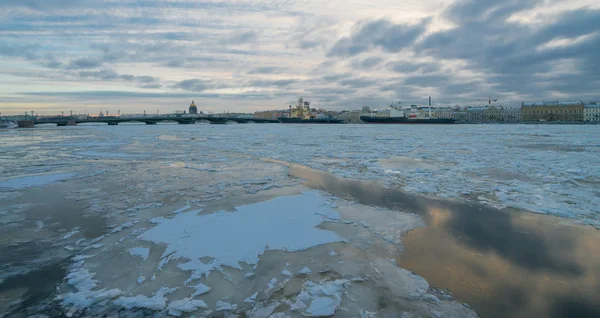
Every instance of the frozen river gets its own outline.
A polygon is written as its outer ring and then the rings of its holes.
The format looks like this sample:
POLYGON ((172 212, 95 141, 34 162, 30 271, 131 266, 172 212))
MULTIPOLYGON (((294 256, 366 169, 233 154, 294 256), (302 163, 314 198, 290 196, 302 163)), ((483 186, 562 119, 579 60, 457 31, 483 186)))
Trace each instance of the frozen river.
POLYGON ((124 316, 210 316, 293 317, 334 315, 344 317, 509 317, 594 317, 600 314, 600 161, 600 126, 505 125, 393 126, 349 125, 123 125, 115 126, 40 127, 30 130, 0 130, 0 317, 26 317, 33 314, 83 316, 119 313, 124 316))

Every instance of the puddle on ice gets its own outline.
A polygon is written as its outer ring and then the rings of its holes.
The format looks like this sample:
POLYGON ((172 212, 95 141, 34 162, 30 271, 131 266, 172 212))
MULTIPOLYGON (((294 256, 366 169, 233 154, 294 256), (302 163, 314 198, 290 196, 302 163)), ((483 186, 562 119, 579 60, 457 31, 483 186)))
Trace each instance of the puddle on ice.
MULTIPOLYGON (((429 293, 429 286, 424 279, 394 265, 394 258, 401 248, 400 237, 414 226, 423 226, 419 217, 387 210, 363 207, 304 188, 302 193, 276 197, 263 202, 242 204, 227 210, 214 211, 214 207, 191 211, 187 206, 166 217, 157 217, 133 225, 99 241, 103 248, 75 257, 67 277, 67 283, 61 287, 62 303, 69 312, 75 313, 89 306, 104 313, 108 305, 113 310, 143 308, 174 314, 190 312, 204 316, 209 310, 240 313, 258 317, 266 317, 275 312, 290 314, 294 317, 336 314, 353 317, 369 311, 392 316, 405 311, 427 316, 433 311, 442 312, 449 317, 474 317, 473 312, 459 303, 439 299, 429 293), (361 212, 373 216, 368 219, 361 212)), ((279 189, 275 192, 297 192, 299 189, 279 189)))

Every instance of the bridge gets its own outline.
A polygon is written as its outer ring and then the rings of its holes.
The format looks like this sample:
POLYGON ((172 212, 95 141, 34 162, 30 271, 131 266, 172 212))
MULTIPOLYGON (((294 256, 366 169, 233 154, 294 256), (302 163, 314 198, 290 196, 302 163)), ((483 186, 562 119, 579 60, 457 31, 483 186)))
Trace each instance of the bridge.
POLYGON ((250 118, 224 117, 207 116, 151 116, 129 117, 117 117, 113 116, 99 117, 91 117, 81 118, 73 116, 45 117, 33 117, 17 121, 19 128, 32 128, 36 125, 43 124, 55 124, 58 126, 74 126, 83 123, 106 123, 109 125, 117 125, 124 122, 142 122, 148 125, 154 125, 159 122, 166 121, 176 122, 179 124, 194 124, 198 121, 207 121, 213 124, 225 124, 228 122, 234 122, 242 124, 247 123, 278 123, 278 120, 250 118))

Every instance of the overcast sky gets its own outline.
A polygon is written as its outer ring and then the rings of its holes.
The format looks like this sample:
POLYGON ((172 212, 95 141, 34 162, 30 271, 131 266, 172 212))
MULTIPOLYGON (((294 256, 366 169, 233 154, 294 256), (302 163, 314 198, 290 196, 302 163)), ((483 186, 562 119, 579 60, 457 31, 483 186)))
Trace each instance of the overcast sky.
POLYGON ((462 1, 423 0, 260 0, 1 0, 0 5, 0 112, 20 114, 27 110, 45 114, 73 111, 97 113, 102 109, 113 113, 154 112, 158 109, 163 113, 186 109, 192 99, 204 111, 253 111, 262 109, 283 108, 302 95, 315 107, 330 109, 357 109, 364 105, 382 109, 395 100, 407 104, 425 104, 431 95, 435 105, 479 105, 485 103, 476 99, 496 98, 504 105, 517 106, 523 101, 554 100, 600 100, 600 0, 484 0, 462 1))

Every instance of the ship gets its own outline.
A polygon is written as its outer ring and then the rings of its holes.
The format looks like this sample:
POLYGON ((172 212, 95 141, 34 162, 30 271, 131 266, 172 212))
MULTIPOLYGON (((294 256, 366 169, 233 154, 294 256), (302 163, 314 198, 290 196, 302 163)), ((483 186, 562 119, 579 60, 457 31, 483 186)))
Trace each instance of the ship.
POLYGON ((427 112, 424 111, 415 105, 405 108, 401 107, 399 102, 398 105, 391 105, 388 110, 381 111, 360 116, 361 121, 368 124, 451 124, 455 123, 455 119, 451 118, 433 118, 431 115, 431 106, 429 106, 427 112))
POLYGON ((343 120, 331 118, 322 114, 315 114, 315 111, 310 109, 310 102, 303 99, 303 97, 299 97, 296 107, 289 106, 290 110, 290 117, 280 117, 279 120, 280 123, 305 124, 339 124, 343 122, 343 120))

